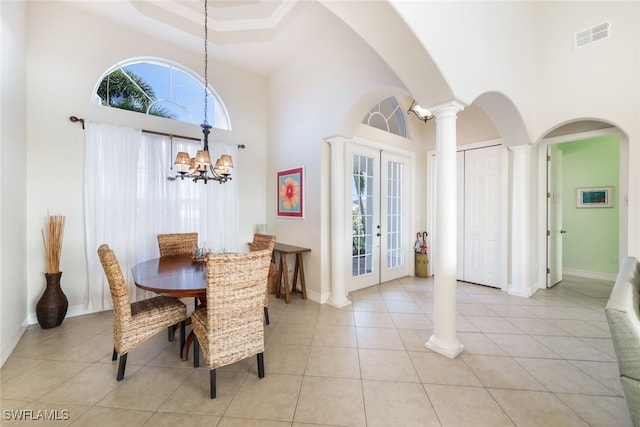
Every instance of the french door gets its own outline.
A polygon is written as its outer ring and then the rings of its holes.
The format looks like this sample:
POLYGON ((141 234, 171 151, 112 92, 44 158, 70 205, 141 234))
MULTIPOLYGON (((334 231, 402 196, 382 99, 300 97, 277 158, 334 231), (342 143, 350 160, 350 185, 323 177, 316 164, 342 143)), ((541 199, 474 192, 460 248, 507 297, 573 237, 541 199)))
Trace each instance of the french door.
POLYGON ((408 275, 409 271, 409 252, 411 245, 407 237, 409 184, 408 186, 409 166, 409 157, 389 152, 354 145, 347 151, 350 167, 346 192, 350 197, 349 212, 351 228, 350 277, 347 283, 347 292, 353 291, 408 275))

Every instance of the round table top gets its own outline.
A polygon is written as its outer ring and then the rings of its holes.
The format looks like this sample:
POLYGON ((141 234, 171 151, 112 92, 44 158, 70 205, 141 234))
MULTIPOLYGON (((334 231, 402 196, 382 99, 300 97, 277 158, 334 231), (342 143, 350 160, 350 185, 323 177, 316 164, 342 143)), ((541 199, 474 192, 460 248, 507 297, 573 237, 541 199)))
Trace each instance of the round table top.
POLYGON ((152 259, 136 264, 132 269, 132 274, 137 287, 163 295, 174 297, 204 297, 206 294, 206 268, 204 263, 194 261, 190 254, 167 256, 152 259))

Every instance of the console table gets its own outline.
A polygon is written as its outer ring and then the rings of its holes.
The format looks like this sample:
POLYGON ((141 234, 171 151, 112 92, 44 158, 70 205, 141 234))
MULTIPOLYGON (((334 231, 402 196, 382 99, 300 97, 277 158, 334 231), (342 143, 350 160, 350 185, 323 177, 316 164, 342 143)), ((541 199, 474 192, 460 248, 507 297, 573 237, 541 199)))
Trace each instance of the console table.
POLYGON ((300 293, 303 299, 307 299, 302 255, 306 252, 310 252, 311 249, 276 242, 274 246, 274 255, 279 254, 278 271, 278 289, 276 297, 280 298, 284 296, 286 303, 290 303, 292 293, 300 293), (292 282, 289 281, 289 274, 287 260, 287 255, 295 255, 295 262, 292 282), (298 277, 300 280, 300 291, 297 290, 297 285, 298 277), (282 295, 281 288, 284 287, 284 295, 282 295))

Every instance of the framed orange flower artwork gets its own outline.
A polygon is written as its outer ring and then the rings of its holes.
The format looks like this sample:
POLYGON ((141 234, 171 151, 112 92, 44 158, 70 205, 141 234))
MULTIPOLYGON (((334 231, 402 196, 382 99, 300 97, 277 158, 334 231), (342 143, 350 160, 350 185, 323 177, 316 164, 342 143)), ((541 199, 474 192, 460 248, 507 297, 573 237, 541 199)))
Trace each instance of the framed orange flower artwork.
POLYGON ((290 169, 277 172, 277 183, 278 187, 277 196, 277 216, 281 217, 304 218, 303 203, 304 205, 304 167, 290 169))

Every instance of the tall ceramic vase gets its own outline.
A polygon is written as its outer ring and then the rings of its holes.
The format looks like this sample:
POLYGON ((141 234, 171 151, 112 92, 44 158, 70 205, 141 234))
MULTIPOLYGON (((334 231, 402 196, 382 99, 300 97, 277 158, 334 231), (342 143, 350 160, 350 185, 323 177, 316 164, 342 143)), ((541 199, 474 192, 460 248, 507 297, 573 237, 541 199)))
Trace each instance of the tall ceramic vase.
POLYGON ((37 319, 42 329, 47 329, 59 326, 63 321, 67 311, 68 305, 68 301, 60 286, 60 280, 62 272, 56 273, 45 273, 46 285, 45 291, 39 300, 36 306, 36 311, 37 319))

